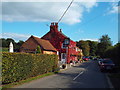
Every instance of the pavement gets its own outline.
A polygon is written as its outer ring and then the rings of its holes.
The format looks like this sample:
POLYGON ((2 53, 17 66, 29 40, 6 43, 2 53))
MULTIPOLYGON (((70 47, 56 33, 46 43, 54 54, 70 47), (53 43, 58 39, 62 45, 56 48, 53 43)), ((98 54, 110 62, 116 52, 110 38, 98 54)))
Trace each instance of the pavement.
POLYGON ((26 83, 25 84, 13 87, 14 88, 110 88, 108 81, 108 80, 105 73, 101 73, 98 66, 96 61, 91 61, 93 60, 89 61, 88 61, 77 65, 73 67, 69 67, 69 68, 65 70, 61 70, 61 72, 57 74, 45 77, 40 79, 34 80, 32 82, 26 83))

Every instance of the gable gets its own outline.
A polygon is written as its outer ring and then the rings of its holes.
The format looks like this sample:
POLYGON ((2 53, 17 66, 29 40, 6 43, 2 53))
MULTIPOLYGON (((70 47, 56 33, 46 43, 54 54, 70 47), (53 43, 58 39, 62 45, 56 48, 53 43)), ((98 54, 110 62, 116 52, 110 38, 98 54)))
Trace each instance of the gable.
POLYGON ((53 51, 57 51, 48 40, 46 40, 33 36, 31 36, 28 40, 24 41, 26 42, 22 44, 24 45, 21 46, 21 50, 23 47, 25 49, 36 50, 36 49, 38 45, 41 46, 42 49, 44 50, 53 51))

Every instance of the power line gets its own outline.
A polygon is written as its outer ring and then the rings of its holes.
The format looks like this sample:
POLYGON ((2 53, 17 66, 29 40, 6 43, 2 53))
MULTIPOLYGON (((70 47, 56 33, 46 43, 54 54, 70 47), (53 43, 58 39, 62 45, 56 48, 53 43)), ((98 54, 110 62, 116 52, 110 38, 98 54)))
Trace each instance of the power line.
POLYGON ((70 7, 74 0, 71 1, 71 2, 63 14, 58 21, 58 24, 62 19, 63 17, 66 13, 70 7))

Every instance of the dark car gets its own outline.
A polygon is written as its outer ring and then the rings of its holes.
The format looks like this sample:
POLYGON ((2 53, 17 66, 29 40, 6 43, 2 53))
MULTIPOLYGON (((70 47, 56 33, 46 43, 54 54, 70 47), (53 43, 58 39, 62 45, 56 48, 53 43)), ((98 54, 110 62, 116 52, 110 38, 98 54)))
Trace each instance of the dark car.
POLYGON ((83 59, 85 61, 86 61, 90 60, 89 56, 83 56, 82 60, 83 59))
POLYGON ((95 56, 94 60, 98 60, 97 56, 96 58, 95 56))
POLYGON ((90 57, 88 58, 92 60, 94 58, 92 56, 88 56, 90 57))
POLYGON ((101 71, 109 70, 113 70, 113 69, 115 65, 112 61, 113 60, 107 59, 105 59, 100 62, 100 67, 101 71))

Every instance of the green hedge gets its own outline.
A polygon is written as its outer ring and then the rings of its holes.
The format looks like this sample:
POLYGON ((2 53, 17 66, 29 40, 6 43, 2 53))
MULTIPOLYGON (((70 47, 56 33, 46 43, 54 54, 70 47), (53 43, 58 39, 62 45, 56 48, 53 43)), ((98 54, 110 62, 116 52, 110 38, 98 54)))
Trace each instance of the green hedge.
POLYGON ((104 56, 105 57, 111 58, 114 62, 116 65, 120 66, 120 57, 119 53, 120 47, 120 43, 118 43, 112 47, 110 47, 105 51, 104 56))
POLYGON ((49 72, 51 72, 55 71, 58 67, 57 68, 58 57, 57 55, 53 55, 41 54, 37 54, 21 53, 2 53, 2 83, 5 84, 6 84, 22 80, 27 79, 27 78, 36 76, 42 74, 49 72))

